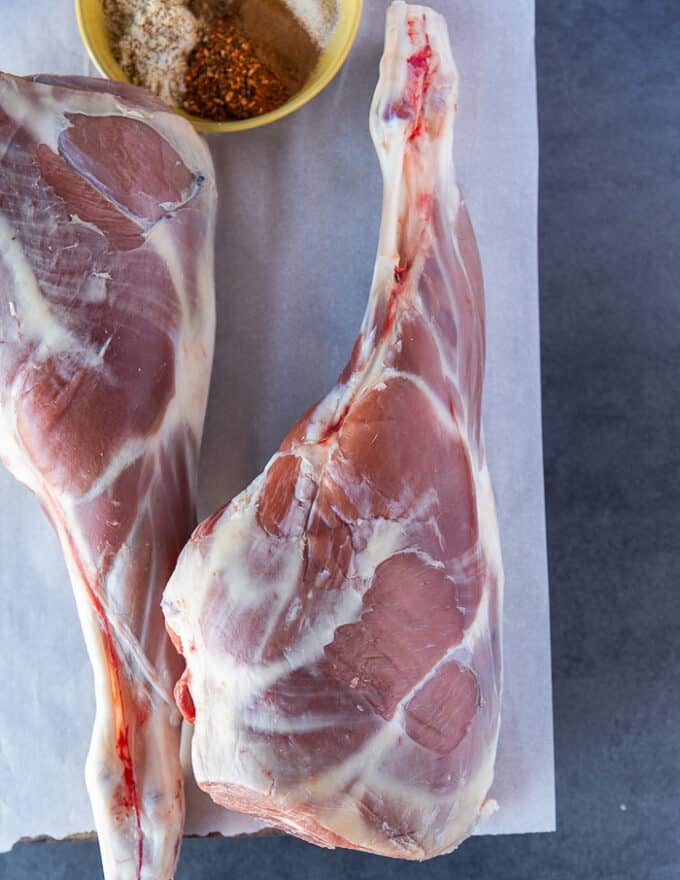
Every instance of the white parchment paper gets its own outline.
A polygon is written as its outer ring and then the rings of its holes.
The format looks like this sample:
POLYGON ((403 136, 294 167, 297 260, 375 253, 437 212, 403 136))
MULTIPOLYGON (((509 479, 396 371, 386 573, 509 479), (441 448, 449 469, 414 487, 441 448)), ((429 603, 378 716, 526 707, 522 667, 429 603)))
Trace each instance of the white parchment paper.
MULTIPOLYGON (((284 121, 257 131, 211 138, 220 195, 216 267, 218 320, 216 354, 201 466, 200 513, 205 516, 249 483, 276 448, 293 421, 331 387, 349 355, 365 308, 378 237, 381 191, 379 168, 368 133, 368 111, 382 48, 385 0, 367 0, 358 39, 340 75, 317 99, 284 121)), ((447 16, 461 82, 454 157, 481 251, 487 298, 487 375, 484 406, 486 441, 497 498, 506 574, 503 724, 493 791, 501 809, 479 826, 480 834, 553 831, 555 818, 548 599, 541 442, 537 268, 537 133, 532 0, 433 0, 432 4, 447 16)), ((0 661, 3 667, 0 706, 0 851, 18 839, 45 834, 58 838, 94 828, 82 774, 94 711, 91 675, 60 550, 36 500, 0 468, 0 661)), ((79 38, 71 0, 0 1, 0 68, 16 74, 93 72, 79 38)), ((215 807, 205 794, 189 787, 187 833, 238 833, 254 826, 215 807)))

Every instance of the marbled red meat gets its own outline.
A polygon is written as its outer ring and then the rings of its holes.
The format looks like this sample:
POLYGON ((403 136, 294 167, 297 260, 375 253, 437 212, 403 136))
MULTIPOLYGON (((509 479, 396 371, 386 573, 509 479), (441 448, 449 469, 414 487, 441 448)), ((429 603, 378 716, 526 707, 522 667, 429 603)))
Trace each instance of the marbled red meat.
POLYGON ((44 76, 25 79, 0 74, 0 454, 7 467, 38 496, 57 532, 65 555, 95 676, 97 711, 86 773, 107 880, 168 880, 173 876, 183 828, 184 809, 179 749, 180 719, 171 693, 181 665, 167 637, 159 605, 162 590, 195 523, 196 469, 211 367, 214 329, 213 250, 215 183, 208 150, 189 125, 141 90, 101 80, 44 76))
POLYGON ((188 662, 176 693, 194 719, 193 764, 197 781, 219 804, 248 813, 317 844, 357 848, 391 856, 420 859, 450 851, 471 831, 484 807, 493 772, 500 717, 500 629, 502 570, 495 509, 480 427, 484 357, 484 307, 481 268, 466 208, 454 179, 450 158, 458 81, 443 19, 428 9, 395 4, 388 11, 386 46, 371 115, 371 133, 383 167, 384 199, 379 251, 366 315, 349 363, 332 392, 296 424, 264 471, 239 497, 199 527, 184 551, 162 600, 167 622, 188 662))

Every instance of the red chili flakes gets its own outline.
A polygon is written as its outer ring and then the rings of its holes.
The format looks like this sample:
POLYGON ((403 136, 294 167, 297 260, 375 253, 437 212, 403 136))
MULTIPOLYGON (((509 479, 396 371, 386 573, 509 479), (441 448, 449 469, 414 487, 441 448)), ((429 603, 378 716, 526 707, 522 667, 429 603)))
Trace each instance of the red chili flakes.
POLYGON ((290 96, 290 92, 282 82, 257 56, 251 42, 241 28, 230 19, 222 19, 213 23, 204 34, 189 56, 185 76, 186 93, 183 102, 184 109, 197 116, 216 121, 222 121, 251 118, 272 111, 286 102, 290 96))

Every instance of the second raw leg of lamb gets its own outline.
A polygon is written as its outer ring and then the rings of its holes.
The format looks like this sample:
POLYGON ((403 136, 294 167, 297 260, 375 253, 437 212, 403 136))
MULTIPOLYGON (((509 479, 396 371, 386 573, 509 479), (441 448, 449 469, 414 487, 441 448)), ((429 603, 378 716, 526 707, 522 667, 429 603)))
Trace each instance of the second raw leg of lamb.
POLYGON ((0 74, 0 456, 13 474, 35 492, 57 531, 65 556, 94 673, 97 711, 87 766, 87 780, 107 880, 169 880, 173 877, 184 824, 184 805, 179 755, 180 717, 171 695, 180 665, 166 633, 159 604, 161 593, 194 524, 197 461, 212 361, 214 323, 213 250, 215 187, 209 151, 188 123, 140 89, 101 80, 49 77, 25 79, 0 74))
POLYGON ((183 553, 162 600, 167 623, 188 665, 175 693, 187 719, 194 722, 193 765, 198 784, 218 802, 320 845, 352 847, 394 857, 421 859, 450 851, 471 832, 484 806, 493 775, 500 714, 501 682, 500 628, 503 575, 493 495, 484 451, 481 417, 485 335, 482 275, 474 234, 450 164, 458 80, 443 19, 429 9, 397 3, 390 8, 381 74, 371 112, 371 131, 383 170, 384 202, 378 257, 367 312, 350 360, 333 391, 297 423, 262 473, 239 497, 199 526, 183 553))

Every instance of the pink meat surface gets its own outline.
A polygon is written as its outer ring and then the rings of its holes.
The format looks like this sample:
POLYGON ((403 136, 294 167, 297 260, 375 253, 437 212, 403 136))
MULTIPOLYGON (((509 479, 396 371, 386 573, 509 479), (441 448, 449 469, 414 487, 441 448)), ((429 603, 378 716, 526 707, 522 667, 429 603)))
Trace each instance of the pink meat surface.
POLYGON ((180 719, 171 692, 182 666, 168 639, 159 605, 162 591, 195 522, 196 469, 212 360, 214 325, 213 248, 215 189, 210 154, 191 126, 141 90, 107 81, 45 76, 22 79, 0 73, 0 456, 11 472, 37 495, 61 540, 94 673, 97 709, 86 774, 107 880, 166 880, 174 875, 184 821, 183 783, 179 757, 180 719))
POLYGON ((471 832, 484 807, 493 772, 500 717, 502 568, 494 504, 480 425, 484 354, 484 302, 480 261, 468 215, 453 176, 451 154, 458 79, 443 19, 427 8, 393 4, 388 13, 385 51, 371 114, 371 130, 384 176, 384 203, 378 257, 366 316, 348 365, 332 392, 296 424, 262 474, 233 502, 201 525, 184 551, 162 600, 167 624, 188 663, 175 694, 188 719, 194 721, 193 764, 197 782, 217 801, 320 845, 352 847, 394 857, 422 859, 449 851, 471 832))

